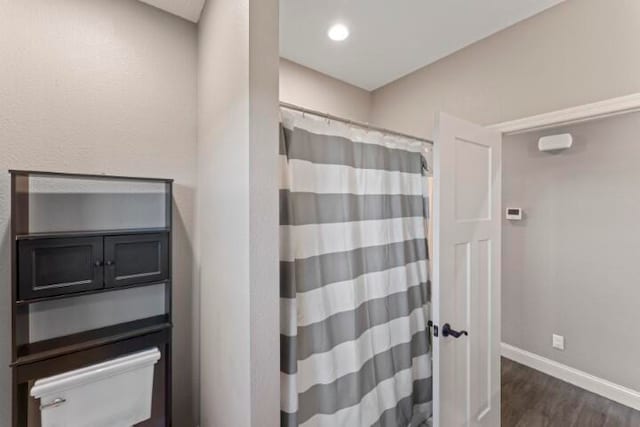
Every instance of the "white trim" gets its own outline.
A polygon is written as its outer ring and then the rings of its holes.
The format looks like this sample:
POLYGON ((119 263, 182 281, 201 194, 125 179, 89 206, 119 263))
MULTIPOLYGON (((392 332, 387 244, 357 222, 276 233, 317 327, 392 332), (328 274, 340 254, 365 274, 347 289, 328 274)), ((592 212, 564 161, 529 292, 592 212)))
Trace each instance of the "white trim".
POLYGON ((546 374, 619 403, 640 411, 640 392, 625 387, 554 361, 510 345, 502 342, 501 347, 501 353, 503 357, 542 372, 546 374))
POLYGON ((630 112, 640 111, 640 93, 637 93, 629 95, 610 99, 533 116, 492 125, 487 127, 503 132, 501 133, 512 134, 562 125, 570 124, 607 117, 630 112))

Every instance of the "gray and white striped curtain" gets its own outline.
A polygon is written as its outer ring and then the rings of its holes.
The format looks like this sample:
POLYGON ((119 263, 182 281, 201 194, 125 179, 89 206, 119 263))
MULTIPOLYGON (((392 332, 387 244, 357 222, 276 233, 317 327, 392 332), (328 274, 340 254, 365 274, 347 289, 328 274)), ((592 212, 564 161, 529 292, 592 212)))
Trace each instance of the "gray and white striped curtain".
POLYGON ((284 111, 281 138, 280 234, 281 238, 281 425, 312 427, 412 427, 426 425, 432 413, 431 352, 427 324, 429 313, 425 196, 424 159, 419 149, 378 134, 368 133, 337 123, 284 111))

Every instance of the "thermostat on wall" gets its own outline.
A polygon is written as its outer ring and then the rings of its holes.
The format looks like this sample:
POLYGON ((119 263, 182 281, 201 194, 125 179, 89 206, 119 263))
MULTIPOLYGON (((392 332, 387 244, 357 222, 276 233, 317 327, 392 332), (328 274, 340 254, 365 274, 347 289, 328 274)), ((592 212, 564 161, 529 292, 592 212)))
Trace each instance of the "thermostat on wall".
POLYGON ((507 208, 506 211, 506 219, 511 220, 522 220, 522 209, 520 208, 507 208))

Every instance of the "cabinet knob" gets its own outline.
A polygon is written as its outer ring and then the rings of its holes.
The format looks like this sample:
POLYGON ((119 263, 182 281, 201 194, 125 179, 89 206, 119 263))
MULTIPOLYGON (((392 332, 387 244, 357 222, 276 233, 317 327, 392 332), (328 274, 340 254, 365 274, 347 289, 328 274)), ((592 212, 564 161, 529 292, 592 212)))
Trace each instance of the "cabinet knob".
POLYGON ((113 266, 115 265, 115 261, 109 260, 104 263, 108 266, 113 266))
POLYGON ((99 260, 97 260, 96 262, 95 260, 94 266, 97 268, 103 266, 103 262, 99 260))

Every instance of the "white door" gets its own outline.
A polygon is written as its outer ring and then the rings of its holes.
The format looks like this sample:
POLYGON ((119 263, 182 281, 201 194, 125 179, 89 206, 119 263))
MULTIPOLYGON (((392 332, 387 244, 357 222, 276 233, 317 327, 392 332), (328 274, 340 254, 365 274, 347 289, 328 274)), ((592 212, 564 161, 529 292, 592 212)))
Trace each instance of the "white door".
POLYGON ((434 427, 480 426, 495 427, 500 426, 500 339, 501 175, 501 137, 499 133, 445 114, 438 114, 434 151, 434 242, 433 323, 438 335, 434 340, 434 427))

